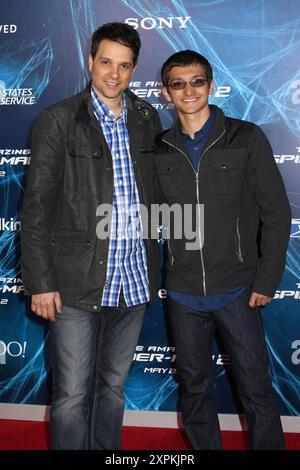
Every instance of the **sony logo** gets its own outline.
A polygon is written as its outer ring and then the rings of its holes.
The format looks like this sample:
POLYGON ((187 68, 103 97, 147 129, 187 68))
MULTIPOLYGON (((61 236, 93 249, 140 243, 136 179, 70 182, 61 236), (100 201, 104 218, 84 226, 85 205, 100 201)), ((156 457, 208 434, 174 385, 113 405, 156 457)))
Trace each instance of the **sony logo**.
POLYGON ((140 20, 137 18, 126 18, 125 23, 129 24, 135 29, 141 28, 147 30, 156 29, 164 29, 166 28, 171 29, 175 26, 179 26, 179 28, 187 28, 187 23, 191 18, 190 16, 184 17, 179 17, 169 17, 165 18, 161 17, 146 17, 140 20))

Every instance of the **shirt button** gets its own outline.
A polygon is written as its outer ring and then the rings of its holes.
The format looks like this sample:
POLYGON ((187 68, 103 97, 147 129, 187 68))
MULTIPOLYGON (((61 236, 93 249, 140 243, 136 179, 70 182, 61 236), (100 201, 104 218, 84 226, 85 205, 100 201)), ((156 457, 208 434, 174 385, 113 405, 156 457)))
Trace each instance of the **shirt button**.
POLYGON ((100 265, 104 264, 103 263, 103 260, 100 260, 100 265))
POLYGON ((121 185, 123 185, 123 182, 120 178, 119 183, 121 185))
POLYGON ((93 308, 95 311, 98 307, 97 306, 93 306, 93 308))
POLYGON ((120 157, 119 154, 117 154, 114 156, 118 159, 120 157))

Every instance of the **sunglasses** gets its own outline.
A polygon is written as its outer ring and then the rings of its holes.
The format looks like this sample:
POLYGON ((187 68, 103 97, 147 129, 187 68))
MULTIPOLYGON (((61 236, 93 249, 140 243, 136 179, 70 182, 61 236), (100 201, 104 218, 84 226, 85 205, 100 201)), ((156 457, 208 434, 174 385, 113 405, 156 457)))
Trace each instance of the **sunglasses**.
POLYGON ((197 77, 195 78, 188 82, 186 82, 182 80, 176 80, 168 84, 167 83, 167 88, 169 87, 173 89, 174 90, 181 90, 185 88, 188 83, 193 87, 195 87, 195 88, 204 86, 205 82, 210 82, 210 80, 208 79, 197 77))

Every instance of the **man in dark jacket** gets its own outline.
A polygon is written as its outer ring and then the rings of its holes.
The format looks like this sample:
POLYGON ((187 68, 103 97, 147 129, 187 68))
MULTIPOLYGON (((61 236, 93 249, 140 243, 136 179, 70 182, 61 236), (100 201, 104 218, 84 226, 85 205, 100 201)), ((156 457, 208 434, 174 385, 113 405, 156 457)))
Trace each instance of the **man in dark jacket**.
POLYGON ((40 115, 33 129, 31 162, 24 201, 22 223, 22 271, 26 293, 32 295, 32 310, 38 315, 51 321, 50 330, 53 364, 53 391, 51 411, 52 449, 119 449, 121 444, 121 430, 124 406, 123 385, 135 351, 147 302, 155 299, 158 286, 159 254, 157 240, 143 240, 142 231, 141 205, 149 207, 153 200, 153 154, 154 138, 161 130, 159 118, 155 110, 127 89, 138 58, 140 47, 140 36, 131 26, 120 23, 109 23, 94 31, 89 59, 91 82, 86 90, 47 109, 40 115), (108 238, 100 227, 108 214, 107 208, 112 207, 108 238))
POLYGON ((268 360, 259 308, 270 302, 282 275, 290 229, 290 209, 283 183, 275 163, 269 142, 259 127, 252 123, 226 117, 217 106, 209 106, 208 100, 213 88, 212 69, 206 58, 193 51, 182 51, 171 56, 162 67, 163 94, 176 108, 179 119, 172 128, 158 138, 158 152, 155 163, 160 185, 162 201, 169 205, 178 204, 184 209, 190 205, 198 245, 189 243, 191 230, 182 237, 175 236, 179 220, 169 228, 169 257, 167 267, 168 308, 177 354, 177 372, 181 387, 183 424, 194 449, 221 449, 220 429, 212 395, 213 366, 211 358, 212 337, 217 329, 230 356, 231 365, 247 419, 252 449, 279 449, 284 447, 283 434, 268 369, 268 360), (260 256, 257 241, 260 223, 261 227, 260 256))

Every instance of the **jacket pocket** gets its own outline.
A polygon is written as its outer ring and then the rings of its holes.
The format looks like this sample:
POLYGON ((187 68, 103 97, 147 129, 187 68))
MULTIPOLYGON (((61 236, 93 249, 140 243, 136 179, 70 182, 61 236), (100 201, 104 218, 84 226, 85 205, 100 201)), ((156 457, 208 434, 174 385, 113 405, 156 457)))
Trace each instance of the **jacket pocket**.
POLYGON ((93 265, 94 247, 91 243, 87 243, 86 239, 73 237, 75 238, 67 238, 66 242, 61 241, 61 239, 57 242, 56 255, 53 262, 56 279, 60 290, 64 293, 72 293, 75 295, 82 294, 86 288, 95 278, 95 266, 93 265))
POLYGON ((209 156, 208 165, 210 192, 217 194, 229 194, 236 193, 241 186, 242 176, 244 172, 245 164, 247 157, 247 148, 242 148, 240 149, 222 149, 212 152, 209 156))
POLYGON ((158 179, 160 188, 163 196, 163 200, 170 205, 179 202, 178 188, 182 186, 183 172, 183 167, 182 162, 175 157, 171 157, 163 158, 165 157, 155 156, 155 166, 156 176, 158 179))
POLYGON ((87 143, 70 140, 67 141, 67 146, 69 153, 72 158, 89 159, 96 159, 101 158, 103 153, 101 147, 101 143, 99 140, 99 145, 94 145, 87 143))
POLYGON ((236 231, 235 238, 236 252, 239 259, 241 263, 244 263, 243 254, 242 256, 241 241, 240 231, 239 227, 240 219, 241 218, 237 217, 236 222, 236 231))
POLYGON ((146 154, 150 154, 154 155, 156 152, 156 147, 154 146, 149 146, 149 148, 143 147, 140 148, 139 153, 142 155, 146 154))
POLYGON ((168 239, 167 239, 168 255, 168 257, 170 261, 170 264, 172 267, 175 261, 175 259, 172 252, 170 244, 170 240, 168 239))
POLYGON ((64 178, 64 190, 78 194, 94 194, 100 192, 102 186, 101 182, 104 172, 107 171, 107 165, 101 147, 101 141, 98 146, 96 143, 79 142, 70 140, 67 143, 67 158, 65 159, 64 178))
POLYGON ((52 244, 56 244, 56 243, 61 246, 66 246, 64 247, 79 245, 90 245, 91 243, 91 238, 87 232, 64 231, 56 231, 52 236, 52 244))
POLYGON ((175 175, 175 174, 180 172, 182 168, 182 166, 181 162, 174 162, 170 163, 164 162, 162 163, 156 164, 156 167, 158 175, 166 176, 175 175))

